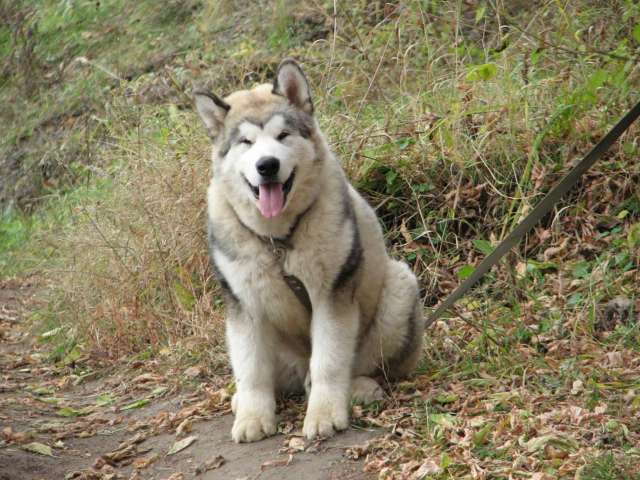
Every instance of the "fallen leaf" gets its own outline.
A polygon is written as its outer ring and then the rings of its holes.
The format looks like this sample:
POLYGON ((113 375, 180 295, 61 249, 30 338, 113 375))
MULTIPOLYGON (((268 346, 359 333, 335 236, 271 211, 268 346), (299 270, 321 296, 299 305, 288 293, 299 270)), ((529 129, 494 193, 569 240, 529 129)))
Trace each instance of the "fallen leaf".
POLYGON ((118 445, 118 449, 122 449, 128 446, 140 443, 144 441, 147 437, 147 435, 146 434, 142 432, 138 432, 137 434, 132 437, 121 442, 119 446, 118 445))
POLYGON ((578 448, 576 441, 570 438, 552 434, 531 438, 525 445, 528 453, 533 453, 542 450, 548 445, 550 445, 558 449, 570 451, 578 448))
POLYGON ((164 386, 158 386, 160 387, 156 387, 151 393, 151 396, 156 397, 162 396, 163 395, 168 391, 168 387, 164 386))
POLYGON ((446 413, 434 413, 429 415, 429 420, 432 422, 445 428, 449 428, 450 429, 456 427, 456 417, 450 414, 446 413))
POLYGON ((487 441, 487 437, 489 433, 493 430, 494 426, 492 423, 488 423, 479 430, 473 433, 472 440, 475 446, 479 446, 485 444, 487 441))
POLYGON ((107 394, 101 394, 96 397, 96 405, 101 406, 106 406, 112 404, 115 400, 111 395, 107 394))
POLYGON ((166 455, 172 455, 178 452, 183 450, 189 446, 197 440, 198 436, 190 436, 174 443, 166 455))
POLYGON ((423 478, 428 475, 436 475, 442 473, 443 470, 438 463, 430 459, 423 462, 418 469, 414 472, 410 478, 412 480, 419 480, 423 478))
POLYGON ((56 397, 36 397, 37 400, 47 404, 57 405, 59 403, 64 400, 64 399, 56 397))
POLYGON ((571 394, 573 395, 577 395, 583 391, 584 390, 584 386, 582 381, 580 380, 575 380, 572 385, 571 394))
POLYGON ((37 395, 50 395, 54 393, 55 389, 52 387, 38 387, 34 389, 31 392, 37 395))
POLYGON ((266 461, 262 464, 260 468, 261 470, 262 471, 267 468, 285 466, 287 466, 292 462, 293 458, 293 454, 289 454, 287 458, 282 458, 271 460, 266 461))
POLYGON ((90 411, 86 409, 80 410, 75 409, 70 407, 63 407, 57 411, 57 415, 64 417, 74 417, 87 415, 90 411))
POLYGON ((5 427, 2 431, 2 437, 5 441, 13 443, 24 443, 28 439, 30 435, 26 432, 13 432, 12 427, 5 427))
POLYGON ((219 455, 214 458, 203 463, 196 467, 195 472, 196 476, 202 474, 210 470, 216 469, 223 465, 227 460, 221 455, 219 455))
POLYGON ((184 375, 189 378, 191 379, 195 379, 201 376, 202 372, 201 368, 197 366, 193 366, 188 368, 184 371, 184 375))
POLYGON ((555 447, 551 445, 547 445, 544 449, 545 457, 549 459, 562 459, 567 458, 569 454, 568 451, 561 449, 555 448, 555 447))
POLYGON ((69 424, 67 424, 59 422, 47 422, 40 424, 37 428, 38 432, 43 433, 54 433, 62 429, 69 424))
POLYGON ((456 402, 459 398, 458 395, 451 393, 443 393, 434 397, 434 399, 437 403, 444 404, 452 403, 456 402))
POLYGON ((176 429, 176 436, 178 437, 182 436, 191 432, 192 428, 192 421, 188 418, 187 418, 180 423, 176 429))
POLYGON ((624 360, 623 356, 621 352, 608 352, 606 355, 606 363, 607 363, 609 367, 616 368, 623 367, 624 365, 624 360))
POLYGON ((52 450, 50 446, 37 442, 34 442, 27 444, 22 447, 24 450, 28 451, 42 455, 53 457, 52 450))
POLYGON ((371 443, 367 442, 361 445, 355 445, 350 447, 345 450, 345 453, 347 457, 353 460, 357 460, 365 456, 370 450, 370 444, 371 443))
POLYGON ((62 331, 64 327, 57 327, 41 334, 39 338, 44 339, 52 337, 56 335, 62 331))
POLYGON ((148 404, 151 401, 147 398, 145 398, 133 402, 126 405, 121 408, 123 410, 135 409, 140 408, 148 404))
POLYGON ((166 480, 184 480, 184 474, 180 473, 182 472, 176 472, 178 473, 174 473, 167 478, 166 480))
POLYGON ((607 404, 601 403, 602 404, 598 404, 594 409, 594 413, 597 414, 601 415, 605 413, 607 410, 607 404))
POLYGON ((401 470, 402 478, 411 478, 411 480, 416 480, 412 473, 419 468, 421 464, 416 460, 411 460, 401 465, 401 470))
POLYGON ((102 458, 108 462, 106 463, 116 463, 126 459, 134 456, 138 454, 136 445, 132 444, 108 453, 103 455, 102 454, 102 458))
POLYGON ((150 373, 144 373, 133 379, 133 383, 159 382, 159 381, 163 379, 163 377, 162 376, 150 373))
POLYGON ((549 475, 545 473, 539 472, 535 473, 529 478, 532 480, 551 480, 554 478, 549 475))
POLYGON ((147 457, 143 457, 135 459, 132 464, 134 469, 138 470, 147 468, 150 464, 157 460, 158 456, 154 454, 147 457))
POLYGON ((303 438, 299 437, 292 437, 289 441, 288 447, 293 450, 296 451, 304 451, 305 449, 305 442, 303 438))

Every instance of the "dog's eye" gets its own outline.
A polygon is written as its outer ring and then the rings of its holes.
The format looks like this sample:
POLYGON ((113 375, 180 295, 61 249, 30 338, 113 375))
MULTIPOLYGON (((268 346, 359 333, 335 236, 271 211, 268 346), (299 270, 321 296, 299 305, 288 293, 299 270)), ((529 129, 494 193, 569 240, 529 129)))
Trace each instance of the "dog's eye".
POLYGON ((291 134, 288 132, 284 131, 280 133, 277 138, 278 141, 281 141, 288 137, 291 134))
POLYGON ((247 145, 249 145, 249 146, 253 144, 254 143, 244 137, 239 140, 239 143, 247 145))

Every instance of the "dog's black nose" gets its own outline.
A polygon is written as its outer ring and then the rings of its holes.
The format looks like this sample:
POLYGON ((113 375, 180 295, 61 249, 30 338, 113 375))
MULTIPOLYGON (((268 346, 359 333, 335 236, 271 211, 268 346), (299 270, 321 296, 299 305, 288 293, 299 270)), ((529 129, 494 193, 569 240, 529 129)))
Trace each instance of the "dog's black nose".
POLYGON ((266 177, 270 177, 274 176, 278 173, 280 164, 278 159, 274 157, 262 157, 257 161, 256 167, 260 175, 266 177))

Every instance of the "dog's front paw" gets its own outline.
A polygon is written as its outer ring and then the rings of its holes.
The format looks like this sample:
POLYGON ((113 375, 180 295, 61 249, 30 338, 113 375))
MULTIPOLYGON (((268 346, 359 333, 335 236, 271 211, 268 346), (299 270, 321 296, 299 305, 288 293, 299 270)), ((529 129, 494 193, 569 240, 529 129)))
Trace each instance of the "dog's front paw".
POLYGON ((233 439, 236 443, 247 442, 253 442, 275 434, 277 429, 277 425, 275 411, 275 399, 261 394, 245 394, 236 393, 232 400, 232 408, 236 416, 234 422, 231 433, 233 439))
POLYGON ((347 404, 342 395, 333 395, 328 392, 322 394, 314 392, 313 386, 303 427, 303 433, 308 439, 312 439, 318 436, 323 437, 329 437, 333 435, 336 430, 345 430, 349 425, 349 418, 347 404))
POLYGON ((258 441, 268 436, 275 435, 277 428, 275 414, 258 414, 254 412, 241 413, 236 416, 231 432, 233 440, 237 443, 258 441))

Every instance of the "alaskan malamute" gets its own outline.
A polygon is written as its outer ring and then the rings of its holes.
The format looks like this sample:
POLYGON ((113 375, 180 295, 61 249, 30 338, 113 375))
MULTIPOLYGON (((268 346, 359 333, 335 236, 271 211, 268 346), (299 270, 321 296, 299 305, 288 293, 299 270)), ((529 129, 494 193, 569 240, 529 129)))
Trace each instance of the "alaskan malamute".
POLYGON ((207 92, 195 92, 195 104, 213 142, 213 174, 208 193, 208 224, 211 260, 226 295, 227 317, 227 339, 237 390, 231 404, 236 417, 231 434, 235 442, 251 442, 276 433, 276 392, 307 389, 308 403, 303 429, 305 437, 328 436, 349 426, 350 399, 365 403, 382 398, 383 392, 373 376, 402 377, 413 370, 421 354, 424 321, 419 300, 417 280, 406 264, 390 259, 386 252, 381 228, 373 210, 350 184, 317 125, 308 81, 297 63, 287 58, 280 65, 273 85, 265 84, 221 98, 207 92))

